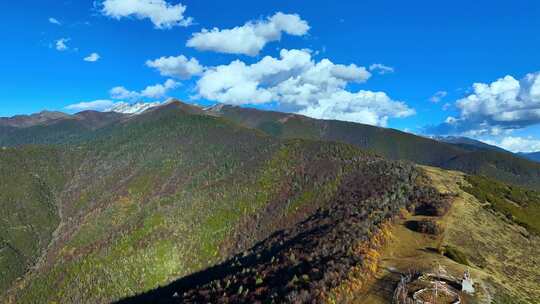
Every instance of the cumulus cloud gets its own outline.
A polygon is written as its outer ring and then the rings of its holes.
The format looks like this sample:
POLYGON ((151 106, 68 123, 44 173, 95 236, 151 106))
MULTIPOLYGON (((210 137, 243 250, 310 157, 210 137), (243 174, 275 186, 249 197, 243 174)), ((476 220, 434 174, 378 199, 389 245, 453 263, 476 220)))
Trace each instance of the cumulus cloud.
POLYGON ((158 29, 169 29, 175 26, 188 26, 192 24, 193 18, 184 16, 187 7, 179 3, 175 5, 169 3, 164 0, 105 0, 102 4, 101 13, 112 18, 119 19, 126 17, 133 16, 139 19, 143 19, 148 18, 154 25, 158 29))
POLYGON ((48 19, 49 23, 57 25, 62 25, 60 24, 62 23, 55 18, 51 17, 48 19))
POLYGON ((376 125, 385 126, 389 118, 396 117, 404 117, 413 115, 414 111, 403 102, 395 101, 382 92, 374 92, 362 90, 357 92, 351 92, 347 90, 348 84, 354 82, 361 83, 366 81, 371 75, 366 68, 357 66, 353 64, 348 65, 336 64, 327 59, 323 59, 317 62, 313 60, 310 52, 306 50, 281 50, 279 58, 267 56, 255 63, 249 65, 239 60, 235 60, 229 64, 212 67, 207 67, 197 82, 198 97, 219 102, 238 105, 247 104, 261 104, 276 102, 281 106, 312 117, 327 119, 335 119, 366 123, 376 125))
POLYGON ((179 85, 179 83, 171 79, 167 79, 164 84, 158 84, 150 86, 148 86, 143 90, 141 91, 140 95, 144 97, 156 99, 154 98, 160 98, 165 96, 169 90, 176 89, 179 85))
POLYGON ((214 28, 210 30, 204 29, 200 32, 193 34, 192 38, 187 41, 186 45, 203 51, 211 51, 232 54, 242 54, 250 56, 257 56, 267 43, 280 40, 283 33, 296 36, 306 35, 310 27, 307 22, 303 20, 297 14, 286 14, 279 12, 265 20, 253 21, 249 21, 242 26, 238 26, 231 29, 222 29, 214 28))
POLYGON ((66 38, 63 38, 56 40, 55 45, 56 50, 61 51, 65 51, 69 49, 68 45, 67 47, 67 42, 71 39, 66 38))
POLYGON ((113 87, 109 92, 111 98, 116 99, 135 99, 140 97, 140 93, 135 91, 131 91, 122 86, 116 86, 118 87, 113 87))
POLYGON ((99 54, 94 52, 95 53, 92 53, 88 56, 83 59, 84 61, 91 62, 96 62, 100 59, 100 55, 99 54))
POLYGON ((168 57, 163 57, 153 60, 149 60, 145 62, 147 66, 158 70, 162 76, 175 77, 181 79, 188 79, 196 75, 200 75, 204 71, 204 67, 200 65, 197 59, 193 58, 189 59, 183 55, 181 55, 174 57, 172 56, 168 57))
POLYGON ((181 84, 171 79, 167 79, 163 84, 159 84, 148 86, 140 92, 134 91, 129 90, 122 86, 118 86, 111 89, 109 93, 110 93, 112 99, 125 99, 132 100, 130 99, 148 98, 152 99, 161 98, 165 96, 171 90, 176 88, 181 84))
POLYGON ((267 56, 254 64, 248 65, 242 61, 236 60, 227 65, 222 65, 214 67, 208 67, 197 83, 198 90, 202 97, 220 102, 234 104, 259 103, 266 103, 274 99, 282 100, 286 102, 306 104, 312 103, 313 94, 322 91, 345 86, 349 81, 364 82, 370 77, 370 73, 364 68, 353 65, 347 66, 332 63, 329 59, 324 59, 317 63, 313 61, 310 52, 303 50, 282 50, 279 58, 267 56))
POLYGON ((518 152, 522 152, 527 153, 540 151, 540 140, 530 137, 526 138, 522 137, 508 136, 498 140, 485 140, 485 142, 489 144, 498 146, 509 151, 517 153, 518 152))
POLYGON ((317 104, 311 105, 298 113, 315 118, 326 119, 333 119, 356 122, 380 126, 386 126, 390 117, 399 118, 406 117, 416 113, 404 103, 392 100, 385 92, 375 92, 362 90, 354 93, 343 90, 339 90, 321 99, 317 104))
POLYGON ((505 134, 514 130, 523 128, 540 123, 540 72, 527 74, 523 79, 518 80, 511 76, 506 76, 489 84, 481 83, 475 83, 471 94, 457 101, 455 105, 459 112, 459 117, 451 117, 443 124, 428 128, 427 132, 431 134, 462 134, 472 136, 476 136, 488 134, 495 135, 505 134))
POLYGON ((433 103, 438 103, 444 99, 444 97, 446 97, 448 93, 445 91, 437 91, 434 95, 429 98, 429 100, 433 103))
POLYGON ((393 67, 387 66, 383 64, 377 63, 373 64, 372 63, 369 67, 369 70, 380 75, 382 75, 392 73, 395 71, 393 67))

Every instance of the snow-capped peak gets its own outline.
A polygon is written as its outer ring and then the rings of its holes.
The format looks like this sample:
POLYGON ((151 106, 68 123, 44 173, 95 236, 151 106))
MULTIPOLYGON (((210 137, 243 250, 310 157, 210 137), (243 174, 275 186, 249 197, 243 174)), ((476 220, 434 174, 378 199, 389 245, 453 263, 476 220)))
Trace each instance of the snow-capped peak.
POLYGON ((111 112, 115 112, 127 114, 133 114, 135 115, 140 114, 149 109, 155 107, 159 106, 163 104, 162 102, 142 102, 131 104, 124 102, 119 102, 115 104, 110 108, 106 109, 106 111, 111 112))

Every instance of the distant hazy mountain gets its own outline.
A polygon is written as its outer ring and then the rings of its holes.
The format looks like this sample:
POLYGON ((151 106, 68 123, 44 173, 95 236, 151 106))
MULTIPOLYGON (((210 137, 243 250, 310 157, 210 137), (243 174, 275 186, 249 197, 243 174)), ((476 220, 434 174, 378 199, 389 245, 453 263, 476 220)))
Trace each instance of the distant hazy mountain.
POLYGON ((493 150, 495 151, 512 153, 508 151, 499 147, 466 137, 450 136, 433 136, 432 138, 438 141, 453 144, 461 147, 465 149, 473 151, 480 150, 493 150))
POLYGON ((28 115, 19 115, 7 118, 0 117, 0 126, 9 127, 17 127, 19 128, 28 127, 41 124, 45 124, 53 122, 56 120, 66 118, 70 116, 66 114, 61 112, 42 111, 42 112, 34 114, 28 115))
POLYGON ((93 135, 94 131, 128 118, 128 116, 120 113, 112 112, 85 111, 72 115, 54 112, 54 115, 48 115, 37 114, 25 116, 18 116, 11 118, 0 118, 0 125, 0 146, 13 146, 29 144, 54 144, 67 143, 77 141, 93 135))
POLYGON ((532 153, 518 153, 519 155, 528 159, 536 162, 540 162, 540 152, 534 152, 532 153))

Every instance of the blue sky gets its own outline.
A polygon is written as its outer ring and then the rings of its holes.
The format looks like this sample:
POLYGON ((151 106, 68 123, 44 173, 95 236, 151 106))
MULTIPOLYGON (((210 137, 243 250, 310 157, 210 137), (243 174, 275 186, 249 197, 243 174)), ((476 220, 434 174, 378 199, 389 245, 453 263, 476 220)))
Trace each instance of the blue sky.
POLYGON ((390 1, 286 1, 223 1, 183 0, 33 1, 23 0, 0 4, 0 14, 4 24, 0 37, 2 41, 0 65, 0 116, 34 113, 43 109, 73 111, 78 108, 68 106, 98 100, 113 103, 153 102, 172 97, 203 104, 219 102, 297 112, 320 118, 334 118, 374 124, 420 133, 464 135, 488 141, 512 150, 540 150, 540 77, 536 72, 540 71, 540 2, 536 1, 390 1), (249 31, 258 25, 271 26, 275 32, 269 36, 257 37, 267 43, 255 54, 246 54, 214 39, 229 41, 226 30, 238 27, 249 31), (201 70, 190 74, 166 74, 166 66, 150 67, 145 62, 168 56, 195 58, 201 70), (290 90, 307 83, 319 88, 304 99, 291 100, 290 90), (276 75, 260 74, 255 66, 281 67, 287 63, 292 65, 276 75), (369 70, 372 64, 381 64, 394 70, 383 74, 377 69, 369 70), (512 76, 485 89, 472 87, 474 83, 491 84, 508 75, 512 76), (202 33, 194 47, 185 46, 195 33, 202 33), (258 64, 268 55, 276 61, 269 65, 258 64), (213 37, 200 31, 216 27, 217 34, 213 37), (245 74, 245 78, 230 83, 236 72, 245 74), (100 58, 93 62, 83 60, 94 52, 100 58), (253 81, 257 88, 256 93, 246 91, 253 81), (110 90, 116 87, 124 88, 113 97, 110 90), (66 49, 56 46, 62 38, 66 49), (244 67, 231 66, 238 59, 244 67), (229 68, 222 72, 217 72, 220 65, 229 68), (272 19, 280 11, 286 16, 272 19), (384 91, 384 96, 370 94, 384 91), (282 49, 295 51, 283 54, 282 49), (439 100, 431 99, 438 92, 439 100), (322 62, 326 57, 332 64, 322 62))

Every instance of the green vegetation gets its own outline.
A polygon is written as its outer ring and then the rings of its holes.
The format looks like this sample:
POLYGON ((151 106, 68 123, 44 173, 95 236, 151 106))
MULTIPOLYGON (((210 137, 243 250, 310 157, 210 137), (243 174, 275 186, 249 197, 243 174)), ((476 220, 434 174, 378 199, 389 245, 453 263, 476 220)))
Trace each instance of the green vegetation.
MULTIPOLYGON (((250 129, 226 117, 208 115, 199 109, 178 103, 172 103, 137 116, 121 119, 94 113, 75 119, 27 128, 10 128, 0 136, 0 145, 13 146, 0 149, 0 289, 8 292, 1 295, 15 303, 57 302, 62 303, 109 302, 167 285, 180 278, 197 275, 215 265, 229 265, 237 275, 223 280, 213 290, 226 286, 239 299, 256 298, 276 292, 279 299, 311 296, 347 276, 349 268, 359 266, 365 257, 355 252, 356 246, 374 234, 381 223, 405 207, 438 213, 446 212, 448 206, 434 190, 417 189, 417 170, 408 163, 387 161, 354 145, 377 151, 392 158, 407 158, 415 155, 415 149, 430 149, 431 141, 422 138, 410 143, 401 132, 342 122, 325 122, 273 112, 236 113, 238 119, 249 122, 260 129, 250 129), (251 261, 252 267, 237 266, 240 259, 251 261), (335 140, 339 142, 319 142, 311 139, 335 140)), ((526 201, 512 189, 513 204, 530 212, 535 200, 526 201)), ((529 217, 512 210, 513 218, 535 228, 529 217)), ((446 146, 438 146, 442 152, 425 161, 441 162, 446 146)))
MULTIPOLYGON (((274 232, 294 224, 328 202, 342 184, 342 177, 353 172, 365 158, 376 158, 349 145, 298 140, 279 140, 256 130, 247 129, 222 118, 189 113, 173 104, 114 126, 101 128, 77 142, 54 148, 43 146, 33 148, 46 164, 55 168, 62 179, 48 178, 48 185, 53 185, 51 193, 62 212, 62 224, 43 264, 21 285, 21 289, 10 291, 18 303, 31 303, 45 299, 60 302, 108 302, 154 288, 219 262, 233 254, 248 248, 274 232), (59 161, 49 163, 51 157, 44 154, 47 148, 57 152, 59 161)), ((54 221, 47 221, 49 238, 42 242, 46 247, 59 218, 54 221)), ((6 279, 6 287, 27 269, 17 269, 17 275, 6 279)), ((10 265, 14 255, 6 250, 10 265)), ((7 149, 16 153, 25 147, 7 149)), ((11 183, 9 189, 21 189, 11 183)), ((41 253, 45 247, 40 247, 37 253, 41 253)))
POLYGON ((56 203, 55 192, 63 186, 64 179, 60 171, 59 152, 53 148, 40 148, 31 146, 23 149, 8 149, 0 150, 0 286, 0 290, 5 290, 15 278, 19 277, 36 262, 42 251, 48 244, 59 221, 56 203))
POLYGON ((475 196, 481 202, 486 203, 486 207, 503 214, 509 219, 526 228, 531 232, 540 235, 540 192, 530 190, 517 186, 508 185, 482 176, 467 176, 466 180, 472 186, 468 187, 464 187, 464 190, 475 196))
POLYGON ((447 244, 444 248, 444 255, 458 263, 469 266, 469 262, 465 254, 461 251, 455 247, 448 245, 447 244))
POLYGON ((513 183, 540 190, 540 164, 524 159, 513 154, 494 150, 479 150, 452 144, 445 143, 419 136, 395 130, 349 122, 311 119, 303 116, 284 113, 263 111, 230 106, 221 106, 218 111, 212 111, 214 115, 220 115, 237 123, 252 128, 256 128, 269 134, 283 138, 296 138, 343 142, 374 152, 389 159, 400 160, 409 160, 420 164, 462 171, 467 173, 485 175, 509 183, 513 183))
MULTIPOLYGON (((345 167, 334 193, 321 201, 310 194, 301 195, 302 200, 308 197, 311 204, 317 203, 318 208, 313 208, 300 221, 292 222, 287 229, 279 229, 250 248, 214 266, 184 277, 168 285, 122 301, 120 303, 166 303, 172 293, 177 295, 176 301, 183 303, 256 303, 266 301, 272 303, 325 303, 332 288, 350 277, 353 271, 357 278, 367 276, 368 269, 376 269, 375 251, 368 246, 369 242, 380 243, 384 233, 383 223, 399 213, 403 208, 412 207, 417 197, 431 192, 416 184, 418 173, 415 168, 408 164, 389 162, 368 154, 363 155, 350 146, 298 141, 287 143, 269 163, 279 161, 276 168, 300 168, 295 165, 299 160, 299 155, 304 155, 301 159, 324 160, 315 171, 327 173, 324 168, 333 163, 345 167)), ((263 213, 259 213, 261 220, 250 227, 265 226, 264 213, 274 214, 269 203, 263 213)), ((311 175, 307 166, 303 172, 305 178, 311 179, 316 177, 311 175)), ((295 179, 286 184, 295 185, 295 179)), ((272 218, 274 223, 280 218, 272 218)))
POLYGON ((259 125, 259 129, 273 136, 277 137, 281 136, 283 132, 283 128, 281 124, 277 122, 269 121, 268 122, 264 122, 259 125))

